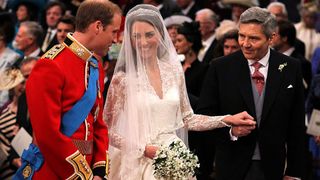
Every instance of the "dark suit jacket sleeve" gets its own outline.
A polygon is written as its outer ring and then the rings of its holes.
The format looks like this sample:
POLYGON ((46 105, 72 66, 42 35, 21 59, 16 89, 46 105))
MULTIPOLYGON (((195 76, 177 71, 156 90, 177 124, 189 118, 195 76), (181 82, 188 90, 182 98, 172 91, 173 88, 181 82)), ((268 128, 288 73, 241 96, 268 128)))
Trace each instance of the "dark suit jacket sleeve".
POLYGON ((304 99, 303 90, 302 75, 301 70, 299 62, 296 68, 296 82, 295 98, 291 116, 291 120, 287 123, 289 123, 287 134, 287 168, 285 174, 291 176, 296 177, 300 177, 304 174, 303 170, 305 166, 304 159, 305 150, 304 141, 305 135, 304 114, 304 99))

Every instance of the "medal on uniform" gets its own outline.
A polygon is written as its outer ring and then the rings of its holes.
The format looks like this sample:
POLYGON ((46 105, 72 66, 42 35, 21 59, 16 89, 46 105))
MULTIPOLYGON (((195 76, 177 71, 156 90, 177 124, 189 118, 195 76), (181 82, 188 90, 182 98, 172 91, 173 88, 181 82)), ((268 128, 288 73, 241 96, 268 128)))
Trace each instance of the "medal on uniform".
POLYGON ((28 164, 23 170, 22 174, 24 178, 25 179, 29 178, 32 172, 32 169, 30 165, 28 164))

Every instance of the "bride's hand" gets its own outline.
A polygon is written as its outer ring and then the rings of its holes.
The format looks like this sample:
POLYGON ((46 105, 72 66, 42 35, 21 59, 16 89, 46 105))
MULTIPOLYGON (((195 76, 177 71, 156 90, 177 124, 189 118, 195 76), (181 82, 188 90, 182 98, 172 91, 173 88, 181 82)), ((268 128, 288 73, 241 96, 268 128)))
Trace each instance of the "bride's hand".
POLYGON ((229 125, 234 126, 255 126, 256 124, 256 123, 253 119, 253 117, 249 115, 246 111, 243 111, 243 112, 230 116, 225 117, 223 120, 223 121, 229 125))
POLYGON ((145 146, 145 148, 144 155, 149 158, 152 159, 155 157, 156 153, 156 152, 159 148, 156 146, 150 145, 149 145, 145 146))

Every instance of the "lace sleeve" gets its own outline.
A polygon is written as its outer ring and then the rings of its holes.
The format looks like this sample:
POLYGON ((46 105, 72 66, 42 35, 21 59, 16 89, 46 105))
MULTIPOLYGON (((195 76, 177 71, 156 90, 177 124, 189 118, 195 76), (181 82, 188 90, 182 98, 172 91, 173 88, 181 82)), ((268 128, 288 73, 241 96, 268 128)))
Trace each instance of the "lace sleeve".
POLYGON ((104 110, 104 120, 108 126, 109 130, 109 139, 110 145, 120 149, 121 148, 122 140, 123 138, 118 134, 114 131, 118 118, 120 114, 123 110, 125 97, 126 93, 125 92, 125 75, 123 72, 114 75, 111 82, 109 87, 108 92, 106 103, 104 110))
POLYGON ((213 129, 218 128, 229 126, 221 120, 227 116, 212 116, 200 115, 194 114, 194 113, 190 105, 190 103, 187 94, 185 82, 185 79, 182 71, 179 72, 180 80, 180 88, 179 86, 180 92, 180 107, 183 120, 184 124, 186 125, 189 130, 198 131, 204 131, 213 129))

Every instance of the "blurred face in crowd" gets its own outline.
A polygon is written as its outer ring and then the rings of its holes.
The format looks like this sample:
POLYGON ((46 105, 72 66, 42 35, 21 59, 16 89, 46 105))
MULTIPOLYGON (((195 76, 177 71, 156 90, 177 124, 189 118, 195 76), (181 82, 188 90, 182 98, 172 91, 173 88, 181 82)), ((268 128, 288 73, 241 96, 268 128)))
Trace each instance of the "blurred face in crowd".
POLYGON ((180 54, 187 54, 190 50, 192 46, 192 43, 188 41, 187 41, 186 37, 182 34, 178 34, 176 40, 175 45, 174 43, 177 53, 180 54))
POLYGON ((268 38, 263 32, 262 25, 254 23, 248 23, 244 24, 240 24, 239 27, 239 36, 238 41, 242 51, 246 59, 253 60, 259 60, 265 56, 267 54, 269 46, 272 42, 272 38, 268 38))
POLYGON ((306 26, 306 27, 311 29, 315 28, 315 24, 317 19, 317 17, 316 13, 309 12, 305 12, 302 16, 302 19, 306 26))
POLYGON ((276 31, 274 38, 273 38, 271 46, 277 51, 281 48, 281 44, 283 43, 282 39, 279 33, 279 29, 277 26, 276 31))
POLYGON ((25 51, 30 45, 34 43, 35 39, 34 37, 33 37, 29 34, 28 33, 26 26, 20 26, 15 38, 16 44, 16 48, 22 51, 25 51))
POLYGON ((197 23, 198 21, 200 26, 199 29, 200 33, 201 31, 202 38, 206 39, 206 38, 210 37, 211 34, 215 32, 214 31, 216 28, 216 24, 213 19, 209 18, 207 14, 203 13, 196 15, 195 21, 196 19, 197 23))
POLYGON ((137 49, 142 59, 147 59, 152 58, 157 54, 157 50, 160 36, 156 29, 150 24, 146 22, 141 21, 137 21, 133 23, 131 30, 131 38, 132 46, 136 49, 137 49))
POLYGON ((179 26, 180 25, 172 25, 168 27, 167 28, 168 32, 171 39, 173 43, 174 44, 175 44, 177 35, 178 34, 177 30, 179 26))
POLYGON ((193 1, 191 0, 176 0, 177 5, 182 8, 187 8, 187 6, 193 1))
POLYGON ((57 26, 57 39, 59 43, 62 43, 65 39, 67 35, 67 33, 72 32, 74 32, 74 26, 72 24, 68 24, 63 22, 59 22, 57 26))
POLYGON ((60 6, 56 5, 57 6, 53 6, 46 11, 46 22, 48 26, 48 27, 55 28, 59 19, 61 18, 63 14, 62 13, 62 8, 61 10, 60 6))
POLYGON ((238 41, 235 39, 231 38, 229 39, 225 39, 223 46, 224 56, 225 54, 225 56, 230 54, 241 49, 240 48, 238 41))
POLYGON ((281 6, 272 6, 268 9, 271 14, 275 15, 277 21, 284 20, 288 19, 287 18, 287 17, 283 12, 283 10, 281 6))
POLYGON ((28 20, 29 16, 28 18, 28 10, 26 6, 24 5, 20 5, 17 10, 16 13, 17 18, 19 22, 21 22, 27 20, 28 20))
MULTIPOLYGON (((35 60, 37 59, 33 60, 25 64, 23 64, 20 68, 20 70, 25 79, 26 82, 31 72, 37 61, 35 60)), ((24 90, 25 88, 25 82, 24 84, 24 90)))
POLYGON ((242 13, 248 8, 238 5, 232 5, 232 17, 233 21, 238 22, 242 13))
POLYGON ((103 26, 101 22, 100 23, 98 33, 93 41, 95 41, 95 44, 93 48, 95 53, 100 56, 102 57, 106 55, 109 49, 109 48, 112 44, 112 43, 117 41, 117 35, 120 29, 121 20, 121 16, 119 14, 115 14, 113 18, 111 23, 109 25, 103 26))

